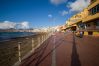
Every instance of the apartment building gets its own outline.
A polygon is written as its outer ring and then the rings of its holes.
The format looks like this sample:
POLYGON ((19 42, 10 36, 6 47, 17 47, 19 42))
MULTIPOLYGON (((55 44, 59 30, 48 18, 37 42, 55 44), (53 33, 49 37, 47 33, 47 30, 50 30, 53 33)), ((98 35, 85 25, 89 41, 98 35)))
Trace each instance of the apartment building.
POLYGON ((91 2, 87 9, 88 9, 88 16, 87 14, 86 18, 85 18, 81 21, 85 24, 85 28, 88 32, 88 34, 93 34, 94 32, 98 32, 99 30, 99 0, 91 0, 91 2))
POLYGON ((83 31, 84 31, 85 34, 87 31, 88 35, 91 35, 95 33, 96 32, 98 32, 99 35, 99 0, 91 0, 90 5, 81 12, 77 14, 72 17, 67 21, 68 23, 67 24, 72 27, 75 26, 76 26, 76 31, 80 31, 78 30, 83 31))
POLYGON ((83 17, 82 13, 82 12, 75 15, 73 15, 67 22, 67 26, 68 24, 69 28, 74 30, 78 30, 82 29, 83 25, 82 21, 83 17))

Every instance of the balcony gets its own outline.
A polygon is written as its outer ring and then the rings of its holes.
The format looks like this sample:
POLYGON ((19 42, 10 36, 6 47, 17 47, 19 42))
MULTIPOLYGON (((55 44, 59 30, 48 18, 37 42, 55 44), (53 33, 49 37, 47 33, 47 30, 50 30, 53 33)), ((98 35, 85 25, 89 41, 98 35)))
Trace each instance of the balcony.
POLYGON ((89 15, 88 18, 87 16, 85 20, 84 18, 82 22, 88 22, 92 20, 98 19, 99 17, 99 13, 94 14, 96 15, 89 15))
POLYGON ((91 2, 92 3, 88 6, 88 10, 89 10, 94 7, 98 4, 99 4, 99 0, 95 1, 91 2))

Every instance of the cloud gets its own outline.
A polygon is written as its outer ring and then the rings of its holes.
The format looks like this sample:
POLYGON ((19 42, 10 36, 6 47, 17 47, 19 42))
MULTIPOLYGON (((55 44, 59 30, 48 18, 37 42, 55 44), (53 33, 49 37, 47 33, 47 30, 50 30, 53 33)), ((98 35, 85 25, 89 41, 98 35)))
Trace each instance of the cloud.
POLYGON ((77 0, 73 2, 69 2, 67 6, 68 7, 70 8, 70 11, 80 12, 90 4, 90 0, 77 0))
POLYGON ((49 14, 48 17, 50 22, 52 22, 54 18, 53 18, 52 14, 49 14))
POLYGON ((67 0, 50 0, 51 3, 55 5, 59 5, 67 2, 67 0))
POLYGON ((59 12, 62 16, 63 16, 67 15, 69 12, 64 10, 59 12))
POLYGON ((4 29, 15 28, 16 24, 16 23, 8 21, 3 21, 5 22, 0 23, 0 29, 4 29))
POLYGON ((50 19, 47 19, 51 22, 55 22, 56 20, 55 16, 54 18, 52 14, 49 14, 48 17, 50 19))
POLYGON ((29 22, 26 21, 18 23, 14 22, 6 21, 2 22, 0 22, 0 29, 8 29, 12 28, 17 29, 15 28, 21 29, 25 29, 29 28, 29 22))
POLYGON ((52 14, 49 14, 48 17, 51 18, 52 18, 52 14))
POLYGON ((22 29, 24 29, 25 27, 25 29, 29 28, 29 22, 25 21, 26 22, 21 22, 20 24, 22 29))

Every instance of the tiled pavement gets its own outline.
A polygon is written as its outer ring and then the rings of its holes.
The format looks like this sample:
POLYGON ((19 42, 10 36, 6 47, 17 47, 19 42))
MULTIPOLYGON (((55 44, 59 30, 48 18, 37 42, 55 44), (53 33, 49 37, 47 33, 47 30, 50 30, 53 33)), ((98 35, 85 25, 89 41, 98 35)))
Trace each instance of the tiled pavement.
POLYGON ((56 33, 53 35, 46 41, 37 49, 35 51, 33 54, 24 60, 23 60, 21 65, 19 66, 99 66, 99 36, 85 36, 82 38, 76 37, 72 34, 74 33, 56 33))

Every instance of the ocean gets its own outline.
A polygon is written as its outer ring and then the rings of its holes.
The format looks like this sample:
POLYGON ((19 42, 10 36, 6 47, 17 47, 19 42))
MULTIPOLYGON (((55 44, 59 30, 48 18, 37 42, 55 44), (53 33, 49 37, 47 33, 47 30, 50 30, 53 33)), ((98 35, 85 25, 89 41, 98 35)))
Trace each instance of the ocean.
POLYGON ((37 33, 29 32, 0 32, 0 42, 7 40, 8 40, 18 37, 22 37, 34 35, 37 33))

